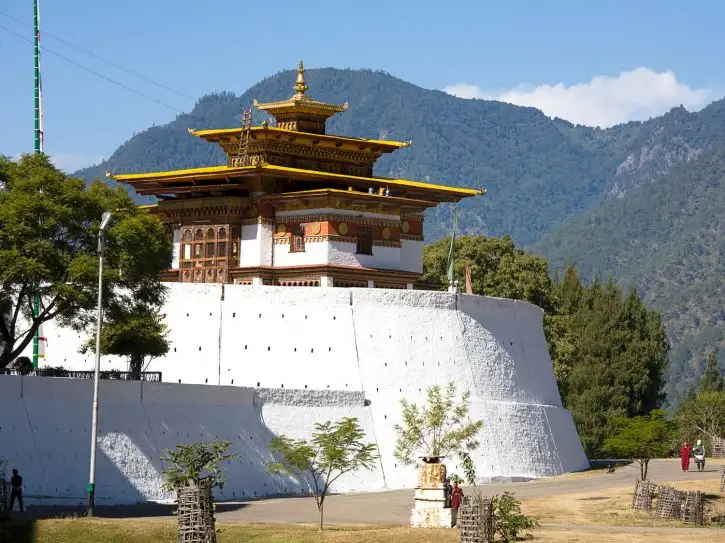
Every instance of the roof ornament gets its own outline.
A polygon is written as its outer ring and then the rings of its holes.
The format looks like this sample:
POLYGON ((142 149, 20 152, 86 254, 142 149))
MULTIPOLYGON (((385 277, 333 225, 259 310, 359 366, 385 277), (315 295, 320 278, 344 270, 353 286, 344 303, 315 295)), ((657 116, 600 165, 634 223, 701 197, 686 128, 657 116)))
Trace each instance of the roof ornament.
POLYGON ((304 76, 305 69, 302 60, 300 60, 297 70, 297 79, 294 88, 296 94, 295 99, 303 99, 305 93, 308 89, 304 76))

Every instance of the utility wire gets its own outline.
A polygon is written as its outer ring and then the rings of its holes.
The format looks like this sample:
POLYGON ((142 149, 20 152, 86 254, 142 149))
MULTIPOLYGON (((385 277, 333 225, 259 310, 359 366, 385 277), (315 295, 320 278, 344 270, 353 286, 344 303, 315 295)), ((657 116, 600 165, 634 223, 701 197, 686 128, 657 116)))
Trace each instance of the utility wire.
MULTIPOLYGON (((111 78, 103 74, 85 66, 63 55, 41 45, 40 49, 56 56, 78 67, 111 83, 127 90, 141 96, 175 112, 181 114, 186 114, 182 110, 165 103, 141 91, 135 89, 111 78)), ((0 29, 20 39, 29 43, 33 43, 33 41, 18 33, 0 24, 0 29)))
MULTIPOLYGON (((197 99, 185 93, 172 88, 166 85, 125 67, 82 48, 67 41, 44 30, 43 37, 49 37, 69 47, 79 51, 109 65, 117 69, 121 70, 153 84, 168 91, 193 101, 197 99)), ((27 26, 33 26, 5 12, 0 11, 0 15, 4 16, 20 24, 27 26)))

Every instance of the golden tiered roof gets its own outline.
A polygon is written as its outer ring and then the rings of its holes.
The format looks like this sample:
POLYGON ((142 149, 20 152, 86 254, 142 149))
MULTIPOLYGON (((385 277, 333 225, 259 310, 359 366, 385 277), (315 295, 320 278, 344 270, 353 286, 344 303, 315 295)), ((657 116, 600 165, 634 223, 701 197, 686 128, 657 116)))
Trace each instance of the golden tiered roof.
POLYGON ((373 176, 373 165, 382 153, 389 153, 410 145, 411 141, 406 142, 358 138, 325 134, 325 122, 331 115, 347 110, 347 102, 343 105, 328 104, 311 99, 307 94, 308 87, 304 77, 304 66, 300 61, 293 96, 283 101, 253 104, 259 109, 271 113, 278 121, 277 126, 262 125, 247 128, 188 130, 193 135, 220 145, 228 155, 228 165, 148 173, 110 175, 105 176, 130 185, 140 194, 186 197, 205 196, 242 196, 256 193, 299 194, 305 191, 345 191, 348 196, 360 199, 399 198, 414 200, 416 206, 427 207, 425 203, 455 202, 468 197, 485 194, 484 190, 453 187, 403 179, 373 176), (249 142, 247 161, 241 163, 233 161, 244 129, 249 142))

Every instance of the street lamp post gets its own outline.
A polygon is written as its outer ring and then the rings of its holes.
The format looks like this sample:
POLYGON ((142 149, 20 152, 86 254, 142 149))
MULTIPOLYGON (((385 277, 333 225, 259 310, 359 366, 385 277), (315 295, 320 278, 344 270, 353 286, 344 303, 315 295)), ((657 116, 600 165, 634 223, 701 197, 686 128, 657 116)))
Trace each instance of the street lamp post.
POLYGON ((90 465, 90 472, 88 488, 88 501, 87 516, 92 517, 94 515, 96 456, 98 427, 99 384, 100 362, 100 351, 102 320, 102 307, 103 295, 102 291, 103 283, 103 256, 105 241, 105 230, 110 222, 112 216, 110 212, 104 212, 102 218, 98 233, 99 276, 98 281, 98 294, 97 317, 95 356, 94 391, 91 440, 90 465))

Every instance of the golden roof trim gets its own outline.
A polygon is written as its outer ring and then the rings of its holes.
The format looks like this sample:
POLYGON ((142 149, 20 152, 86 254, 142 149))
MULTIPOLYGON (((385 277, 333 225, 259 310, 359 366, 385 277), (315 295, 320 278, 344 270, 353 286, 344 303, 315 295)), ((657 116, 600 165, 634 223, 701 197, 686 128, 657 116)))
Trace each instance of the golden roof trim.
POLYGON ((269 201, 282 200, 293 200, 299 198, 312 198, 328 196, 334 196, 340 198, 359 198, 396 205, 409 205, 415 207, 433 207, 439 204, 433 201, 408 198, 397 196, 386 196, 375 193, 372 194, 365 192, 328 188, 322 188, 303 191, 297 191, 264 195, 259 197, 258 200, 269 201))
MULTIPOLYGON (((250 128, 251 132, 256 133, 263 133, 267 131, 274 133, 278 133, 301 139, 308 138, 354 144, 359 145, 363 144, 398 149, 412 146, 412 139, 404 142, 392 140, 381 140, 351 137, 326 134, 316 134, 268 126, 255 126, 250 128)), ((219 138, 229 135, 241 135, 241 128, 205 129, 199 130, 188 128, 188 132, 192 135, 196 136, 211 142, 218 142, 219 138)))
POLYGON ((124 174, 111 176, 115 181, 130 183, 148 181, 172 181, 187 178, 199 177, 220 178, 254 172, 290 174, 291 178, 295 176, 322 179, 327 179, 396 187, 404 187, 410 189, 416 189, 461 197, 468 197, 486 194, 486 189, 472 189, 440 185, 409 180, 378 177, 365 177, 272 165, 265 163, 258 163, 252 166, 232 167, 224 165, 180 170, 135 174, 124 174))

